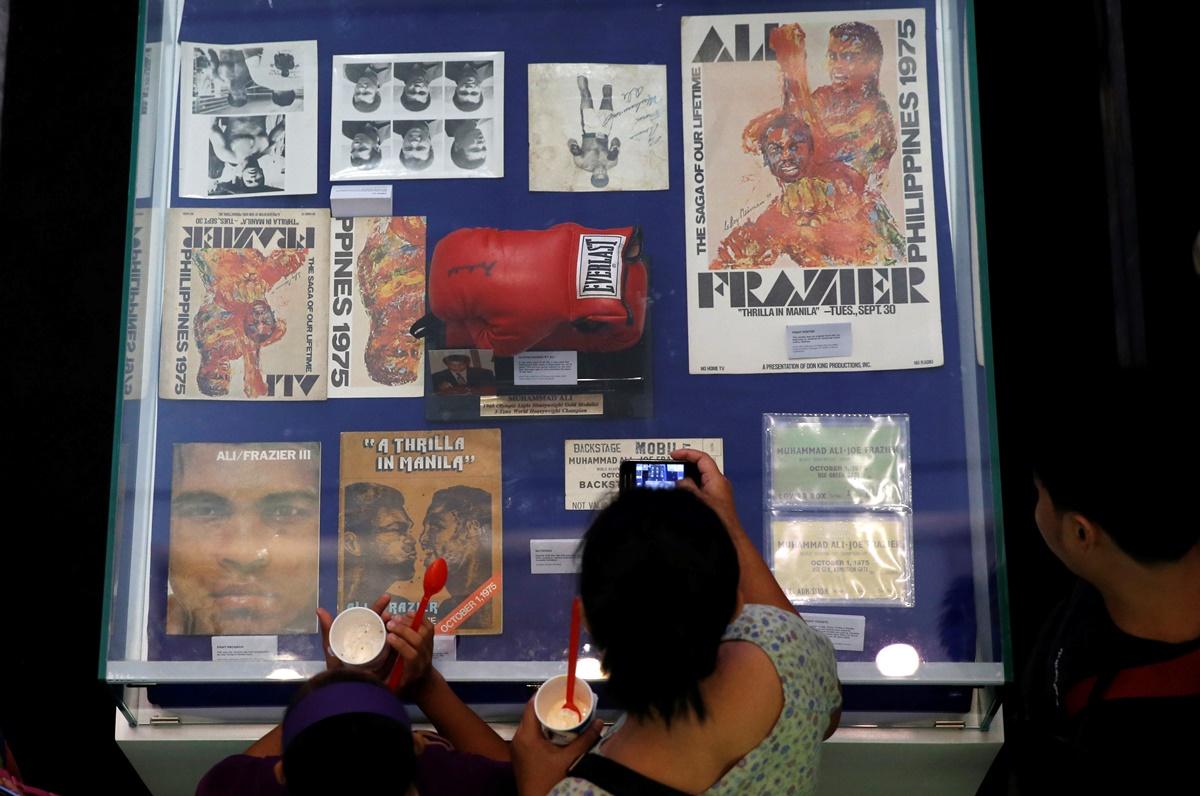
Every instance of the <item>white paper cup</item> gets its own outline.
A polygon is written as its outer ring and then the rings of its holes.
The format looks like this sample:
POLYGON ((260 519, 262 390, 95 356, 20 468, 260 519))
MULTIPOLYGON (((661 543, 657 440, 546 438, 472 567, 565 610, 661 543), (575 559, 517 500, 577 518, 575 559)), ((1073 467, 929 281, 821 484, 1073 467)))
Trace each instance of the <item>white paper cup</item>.
POLYGON ((387 631, 383 621, 373 610, 363 607, 353 607, 344 610, 335 617, 330 630, 329 645, 332 653, 347 666, 358 669, 373 669, 385 659, 387 650, 386 639, 387 631))
MULTIPOLYGON (((574 701, 582 715, 582 719, 576 719, 572 726, 562 726, 567 722, 556 718, 556 714, 564 702, 568 675, 557 675, 543 683, 536 693, 534 699, 534 708, 543 736, 556 745, 563 746, 568 744, 587 728, 595 717, 596 697, 587 682, 581 678, 576 678, 574 701)), ((572 719, 575 719, 573 712, 568 711, 572 719)))

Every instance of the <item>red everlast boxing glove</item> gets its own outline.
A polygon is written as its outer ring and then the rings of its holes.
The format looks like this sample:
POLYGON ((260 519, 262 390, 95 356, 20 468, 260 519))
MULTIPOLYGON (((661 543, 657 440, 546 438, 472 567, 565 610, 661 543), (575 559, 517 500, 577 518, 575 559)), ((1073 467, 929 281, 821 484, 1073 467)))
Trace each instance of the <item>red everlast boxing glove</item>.
POLYGON ((647 290, 646 268, 642 261, 640 231, 634 227, 598 230, 567 223, 539 231, 506 231, 482 228, 460 229, 444 237, 435 247, 428 277, 428 315, 413 325, 412 333, 419 338, 430 329, 430 315, 445 324, 445 347, 492 349, 497 356, 512 356, 527 350, 617 351, 630 347, 640 339, 644 326, 647 290))

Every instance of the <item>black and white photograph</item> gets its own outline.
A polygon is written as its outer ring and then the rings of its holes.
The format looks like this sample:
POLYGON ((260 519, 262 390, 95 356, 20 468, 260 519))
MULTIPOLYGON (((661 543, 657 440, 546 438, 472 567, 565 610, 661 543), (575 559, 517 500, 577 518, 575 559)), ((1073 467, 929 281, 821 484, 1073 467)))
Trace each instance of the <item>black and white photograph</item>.
POLYGON ((444 131, 442 119, 414 119, 412 120, 399 120, 392 122, 392 127, 394 139, 393 150, 402 167, 406 172, 418 174, 431 169, 435 164, 443 161, 446 156, 444 152, 444 131))
POLYGON ((303 111, 306 72, 312 69, 297 43, 282 43, 238 48, 195 47, 192 51, 192 112, 198 114, 237 113, 262 113, 282 109, 303 111))
POLYGON ((261 116, 212 117, 207 147, 209 187, 207 193, 211 196, 228 196, 259 193, 277 193, 283 191, 286 171, 286 115, 276 114, 261 116))
POLYGON ((337 110, 342 116, 363 118, 370 117, 390 117, 392 110, 392 103, 390 93, 392 89, 392 68, 390 62, 372 62, 345 64, 340 73, 334 75, 334 102, 338 104, 337 110))
POLYGON ((191 100, 180 105, 179 195, 194 198, 220 198, 262 194, 310 194, 316 191, 316 41, 298 41, 231 45, 204 43, 182 43, 182 59, 187 68, 181 70, 181 96, 191 100))
POLYGON ((575 192, 669 189, 665 65, 575 64, 529 64, 528 68, 529 126, 529 190, 575 192))
POLYGON ((486 178, 503 177, 503 52, 463 52, 451 53, 378 54, 333 56, 332 92, 330 180, 486 178), (379 135, 360 127, 369 122, 379 135))
POLYGON ((389 150, 388 143, 391 136, 391 122, 384 120, 342 121, 340 139, 336 144, 340 151, 341 158, 339 162, 343 168, 355 169, 361 172, 371 172, 386 168, 385 164, 386 154, 389 150))
POLYGON ((492 115, 496 106, 494 82, 494 62, 490 60, 466 60, 462 61, 446 61, 445 72, 448 83, 448 96, 445 108, 447 116, 461 115, 466 116, 492 115))
POLYGON ((445 120, 447 170, 468 173, 487 169, 495 156, 490 150, 492 143, 494 128, 492 119, 449 119, 445 120))
POLYGON ((439 61, 406 61, 393 64, 394 81, 393 86, 395 116, 411 115, 416 117, 439 116, 446 93, 444 74, 444 64, 439 61))

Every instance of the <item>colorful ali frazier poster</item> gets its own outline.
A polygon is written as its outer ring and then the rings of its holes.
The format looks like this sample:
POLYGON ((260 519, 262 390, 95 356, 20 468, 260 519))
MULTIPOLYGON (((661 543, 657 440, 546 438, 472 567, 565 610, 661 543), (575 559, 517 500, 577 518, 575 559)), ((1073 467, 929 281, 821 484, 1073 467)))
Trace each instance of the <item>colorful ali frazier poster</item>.
POLYGON ((383 592, 392 595, 391 611, 404 614, 415 610, 422 596, 424 571, 438 556, 446 560, 449 574, 445 588, 431 599, 427 613, 438 633, 495 634, 502 633, 502 537, 501 434, 499 429, 476 429, 366 433, 348 432, 341 434, 341 508, 339 518, 339 608, 372 604, 383 592))
POLYGON ((933 116, 929 102, 930 66, 926 61, 927 20, 922 9, 739 15, 683 18, 682 39, 690 371, 699 374, 904 369, 943 364, 936 239, 933 116))
POLYGON ((627 459, 669 460, 672 451, 683 448, 695 448, 711 455, 719 467, 723 467, 723 440, 719 438, 656 438, 652 439, 580 439, 566 440, 564 445, 565 479, 565 510, 594 510, 602 507, 605 500, 617 491, 620 462, 627 459))
POLYGON ((770 536, 769 542, 775 578, 793 603, 888 604, 911 607, 914 601, 911 549, 911 515, 906 512, 874 512, 845 515, 777 515, 769 520, 770 536))
POLYGON ((766 414, 764 418, 767 484, 767 505, 773 508, 856 507, 911 507, 909 420, 907 415, 816 415, 766 414))
POLYGON ((362 217, 331 220, 329 355, 329 397, 413 397, 423 395, 424 342, 410 335, 409 329, 425 312, 425 255, 426 225, 424 217, 362 217))
POLYGON ((163 333, 160 351, 160 396, 166 398, 284 400, 318 400, 326 398, 326 303, 329 214, 325 209, 252 209, 172 209, 166 234, 163 333))

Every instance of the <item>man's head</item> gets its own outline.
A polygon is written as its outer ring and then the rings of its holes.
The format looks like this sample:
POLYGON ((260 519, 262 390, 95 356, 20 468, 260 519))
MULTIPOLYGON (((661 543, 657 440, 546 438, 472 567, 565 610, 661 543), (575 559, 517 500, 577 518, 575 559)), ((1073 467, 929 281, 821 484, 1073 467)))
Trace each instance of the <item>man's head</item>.
POLYGON ((355 109, 361 112, 367 113, 375 111, 380 106, 382 99, 380 87, 377 79, 374 75, 365 74, 356 81, 352 97, 352 103, 355 109))
POLYGON ((272 91, 272 101, 276 106, 286 107, 293 104, 297 96, 295 91, 291 90, 284 91, 272 91))
POLYGON ((422 111, 429 107, 431 100, 430 89, 426 75, 414 69, 414 74, 410 76, 401 93, 401 103, 404 108, 410 111, 422 111))
POLYGON ((197 385, 202 394, 211 396, 228 395, 231 381, 231 370, 228 360, 221 359, 202 362, 197 373, 197 385))
POLYGON ((451 159, 459 168, 468 169, 476 169, 483 165, 487 158, 487 143, 483 132, 477 126, 473 126, 454 137, 451 147, 451 159))
MULTIPOLYGON (((249 188, 257 188, 265 184, 265 175, 257 160, 251 159, 242 168, 240 176, 243 184, 249 188)), ((275 322, 272 317, 272 324, 275 322)))
POLYGON ((759 145, 766 166, 780 183, 791 183, 807 175, 813 151, 813 140, 810 126, 798 117, 784 113, 772 119, 760 134, 759 145))
POLYGON ((379 164, 382 159, 382 149, 378 131, 365 124, 361 129, 352 136, 350 148, 350 161, 353 166, 364 168, 370 168, 379 164))
POLYGON ((590 181, 594 188, 605 188, 609 183, 607 167, 601 165, 597 165, 592 173, 590 181))
POLYGON ((265 342, 273 336, 277 327, 277 321, 273 309, 265 300, 259 299, 251 303, 250 312, 245 319, 243 326, 243 331, 249 339, 260 344, 265 342))
POLYGON ((428 168, 433 162, 434 152, 429 129, 425 122, 413 124, 406 129, 400 141, 399 159, 410 170, 418 171, 428 168))
POLYGON ((368 482, 355 482, 346 486, 344 496, 344 549, 348 558, 358 560, 371 574, 365 587, 374 595, 381 593, 395 580, 406 581, 414 575, 416 552, 416 539, 412 532, 413 522, 406 509, 404 494, 392 487, 368 482))
POLYGON ((247 444, 187 443, 174 446, 168 577, 174 601, 187 617, 189 634, 278 634, 313 631, 317 592, 319 544, 319 445, 315 443, 269 443, 247 444))
POLYGON ((1114 561, 1136 562, 1146 567, 1178 561, 1200 542, 1200 524, 1176 517, 1176 506, 1165 497, 1171 485, 1185 476, 1190 459, 1199 441, 1195 424, 1185 417, 1167 418, 1155 416, 1164 399, 1181 389, 1149 372, 1130 371, 1108 378, 1083 377, 1068 380, 1073 389, 1064 397, 1048 396, 1041 402, 1034 435, 1034 467, 1038 499, 1034 520, 1049 548, 1074 572, 1094 584, 1110 575, 1114 561))
POLYGON ((452 99, 453 103, 459 110, 468 112, 476 110, 481 107, 483 100, 482 82, 477 72, 473 67, 468 66, 464 68, 463 74, 457 80, 452 99))
POLYGON ((291 53, 283 52, 276 52, 273 58, 273 65, 281 77, 288 77, 295 68, 295 58, 291 53))
POLYGON ((486 555, 490 554, 490 541, 492 525, 492 497, 490 493, 478 488, 460 485, 439 490, 434 494, 425 516, 420 541, 427 565, 439 556, 444 558, 451 569, 464 567, 483 550, 486 555))
POLYGON ((299 690, 286 711, 283 722, 283 758, 276 768, 276 778, 295 796, 341 793, 352 794, 406 793, 414 777, 415 763, 411 727, 404 705, 377 680, 364 673, 342 669, 325 672, 314 677, 299 690))
POLYGON ((450 371, 457 374, 461 373, 465 374, 469 368, 470 360, 469 356, 458 354, 453 354, 443 357, 443 362, 450 371))
POLYGON ((877 91, 879 75, 883 52, 882 46, 877 30, 872 26, 858 21, 838 25, 831 29, 827 54, 827 64, 832 84, 839 90, 861 90, 865 87, 877 91))

